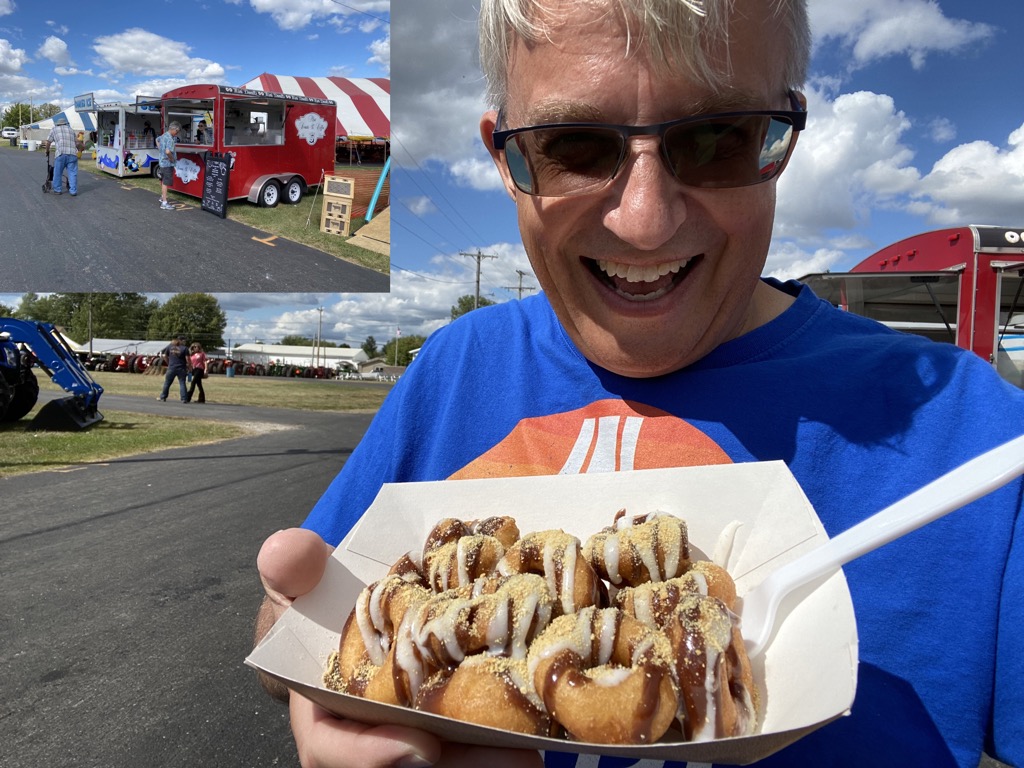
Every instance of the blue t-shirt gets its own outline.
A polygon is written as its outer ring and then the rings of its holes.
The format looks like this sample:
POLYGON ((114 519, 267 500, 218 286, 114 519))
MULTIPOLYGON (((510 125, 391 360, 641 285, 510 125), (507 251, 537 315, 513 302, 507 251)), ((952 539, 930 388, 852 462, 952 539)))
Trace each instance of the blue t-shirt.
MULTIPOLYGON (((474 311, 431 336, 379 411, 368 432, 304 523, 336 545, 373 500, 382 483, 500 475, 596 471, 730 461, 785 460, 830 534, 835 535, 986 450, 1024 433, 1024 392, 1004 382, 985 361, 956 347, 892 331, 877 323, 834 308, 797 283, 770 283, 797 296, 793 305, 775 320, 721 346, 686 369, 653 379, 632 379, 610 373, 586 361, 566 336, 544 295, 474 311)), ((851 712, 756 765, 760 766, 956 766, 976 768, 983 748, 1006 762, 1024 766, 1024 556, 1021 479, 844 567, 857 615, 860 659, 857 696, 851 712)), ((619 758, 546 754, 548 768, 621 768, 662 764, 619 758)))

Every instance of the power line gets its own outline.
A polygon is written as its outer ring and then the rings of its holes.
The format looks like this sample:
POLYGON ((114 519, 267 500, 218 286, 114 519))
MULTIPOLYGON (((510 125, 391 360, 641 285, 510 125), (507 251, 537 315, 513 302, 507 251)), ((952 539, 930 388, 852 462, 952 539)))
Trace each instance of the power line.
POLYGON ((390 22, 386 19, 375 16, 367 12, 341 2, 338 0, 331 0, 333 3, 349 9, 353 11, 367 16, 388 25, 390 22))
POLYGON ((523 286, 523 277, 528 273, 517 269, 516 271, 519 277, 519 281, 518 288, 511 286, 505 286, 504 290, 518 290, 518 297, 521 301, 524 289, 528 291, 536 290, 536 287, 532 286, 523 286))
POLYGON ((461 252, 458 255, 475 258, 477 263, 476 270, 476 287, 474 299, 474 309, 479 308, 481 263, 483 258, 498 258, 494 255, 484 254, 478 249, 476 254, 472 254, 461 252))

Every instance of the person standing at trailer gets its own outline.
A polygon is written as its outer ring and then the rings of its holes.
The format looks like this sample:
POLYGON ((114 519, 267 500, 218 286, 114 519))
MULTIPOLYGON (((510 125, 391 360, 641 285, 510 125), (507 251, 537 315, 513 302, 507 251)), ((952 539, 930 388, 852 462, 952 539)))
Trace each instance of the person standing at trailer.
MULTIPOLYGON (((173 120, 169 125, 167 131, 158 138, 157 143, 160 156, 158 171, 161 184, 161 210, 174 210, 173 206, 169 204, 167 199, 168 189, 173 183, 173 177, 177 160, 176 151, 176 138, 181 129, 181 124, 173 120)), ((184 393, 184 382, 182 386, 184 393)))
POLYGON ((198 387, 199 396, 196 403, 205 403, 205 393, 202 382, 205 377, 206 365, 207 357, 201 344, 195 342, 189 347, 192 376, 191 383, 187 394, 186 402, 192 402, 193 395, 198 387))
POLYGON ((72 197, 77 195, 78 162, 78 143, 65 115, 60 115, 54 120, 54 125, 45 143, 48 152, 51 145, 57 147, 55 151, 53 193, 59 195, 63 193, 63 172, 67 170, 68 180, 68 191, 72 197))

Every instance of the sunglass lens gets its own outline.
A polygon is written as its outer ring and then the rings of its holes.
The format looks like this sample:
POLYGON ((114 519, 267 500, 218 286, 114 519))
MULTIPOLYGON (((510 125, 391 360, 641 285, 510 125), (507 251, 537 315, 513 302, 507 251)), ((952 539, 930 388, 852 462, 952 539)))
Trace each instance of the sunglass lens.
POLYGON ((664 151, 669 164, 678 179, 686 185, 709 188, 723 188, 749 185, 768 180, 778 173, 788 152, 791 134, 791 125, 767 116, 744 116, 684 124, 667 130, 663 140, 664 151))
POLYGON ((578 128, 547 128, 524 131, 514 135, 506 146, 507 161, 512 175, 520 189, 531 194, 557 196, 581 193, 600 187, 614 176, 623 156, 624 141, 622 135, 615 130, 578 128))

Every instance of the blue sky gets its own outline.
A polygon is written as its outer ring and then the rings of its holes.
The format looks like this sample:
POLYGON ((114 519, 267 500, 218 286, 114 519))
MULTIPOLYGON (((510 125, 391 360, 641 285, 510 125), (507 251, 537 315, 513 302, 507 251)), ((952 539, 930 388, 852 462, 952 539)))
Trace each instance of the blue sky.
MULTIPOLYGON (((847 270, 878 249, 898 239, 933 229, 970 224, 1024 225, 1024 65, 1020 57, 1024 4, 1017 0, 843 0, 809 0, 816 45, 807 86, 809 125, 779 186, 776 232, 765 273, 792 278, 811 272, 847 270)), ((371 334, 380 342, 401 332, 426 335, 444 325, 457 298, 475 291, 477 253, 497 257, 480 259, 482 294, 497 302, 515 299, 521 277, 525 296, 537 286, 519 239, 514 210, 478 137, 477 120, 486 107, 476 52, 476 0, 394 0, 392 83, 392 291, 381 295, 236 295, 219 297, 229 316, 229 336, 272 340, 287 333, 313 333, 323 313, 324 337, 357 344, 371 334)), ((76 67, 98 69, 95 39, 138 26, 186 46, 189 58, 214 62, 226 69, 225 81, 241 82, 263 71, 303 69, 342 74, 372 73, 373 44, 386 35, 380 28, 363 33, 343 6, 324 0, 208 0, 201 2, 156 3, 170 21, 162 23, 153 10, 138 24, 130 12, 62 14, 75 22, 65 38, 76 67), (315 15, 288 29, 260 8, 337 10, 337 18, 315 15), (233 40, 216 28, 222 25, 249 25, 233 40), (111 28, 110 17, 126 21, 111 28)), ((0 40, 27 53, 40 84, 62 79, 38 51, 49 35, 54 4, 27 12, 28 0, 18 0, 17 12, 0 17, 0 40)), ((389 19, 388 3, 345 2, 389 19)), ((87 89, 77 75, 65 89, 67 98, 87 89)), ((7 75, 0 70, 0 102, 5 98, 7 75)), ((124 83, 151 79, 125 73, 124 83)))

